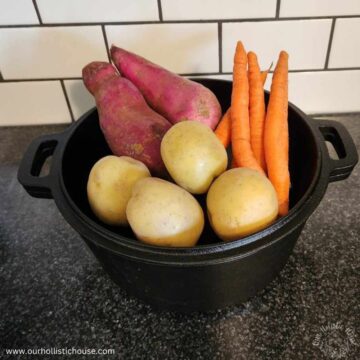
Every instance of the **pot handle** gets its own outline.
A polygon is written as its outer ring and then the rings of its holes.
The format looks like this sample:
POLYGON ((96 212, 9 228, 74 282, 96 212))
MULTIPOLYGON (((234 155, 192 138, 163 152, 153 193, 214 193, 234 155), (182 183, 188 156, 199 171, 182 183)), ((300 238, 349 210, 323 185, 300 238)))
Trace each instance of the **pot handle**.
POLYGON ((52 166, 50 166, 48 175, 43 176, 39 176, 42 168, 46 160, 49 156, 52 156, 59 142, 61 133, 49 135, 41 136, 33 140, 27 149, 21 161, 18 172, 18 180, 20 183, 31 196, 38 198, 52 198, 51 186, 52 180, 52 166))
POLYGON ((319 120, 317 122, 319 129, 325 140, 331 143, 336 151, 339 159, 332 159, 328 153, 328 158, 330 165, 329 181, 332 182, 346 179, 351 173, 358 161, 358 157, 357 150, 351 136, 346 128, 341 123, 331 120, 319 120))

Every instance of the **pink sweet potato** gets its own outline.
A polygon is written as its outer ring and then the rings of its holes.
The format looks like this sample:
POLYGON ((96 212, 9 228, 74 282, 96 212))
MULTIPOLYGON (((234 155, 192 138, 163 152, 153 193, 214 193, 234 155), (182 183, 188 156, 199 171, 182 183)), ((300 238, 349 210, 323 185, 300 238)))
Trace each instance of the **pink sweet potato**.
POLYGON ((94 95, 99 115, 101 129, 110 148, 114 154, 119 156, 126 155, 141 161, 148 167, 152 174, 159 176, 163 176, 166 172, 165 167, 160 154, 160 144, 163 136, 172 125, 165 118, 158 114, 149 107, 139 90, 128 80, 120 76, 111 64, 104 62, 93 62, 84 67, 83 72, 83 81, 88 90, 94 95))
POLYGON ((208 89, 202 85, 173 73, 137 55, 112 45, 111 50, 111 56, 114 63, 122 75, 131 81, 140 91, 148 103, 152 108, 171 122, 175 123, 186 120, 195 120, 203 123, 214 129, 219 121, 221 116, 221 107, 215 95, 208 89))

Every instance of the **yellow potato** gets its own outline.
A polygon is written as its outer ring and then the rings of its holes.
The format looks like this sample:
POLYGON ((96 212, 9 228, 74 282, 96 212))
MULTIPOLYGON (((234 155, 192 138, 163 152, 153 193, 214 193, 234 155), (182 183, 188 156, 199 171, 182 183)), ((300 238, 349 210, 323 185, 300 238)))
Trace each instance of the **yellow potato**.
POLYGON ((213 132, 209 127, 197 121, 184 121, 176 124, 170 128, 163 138, 161 145, 161 155, 167 169, 170 174, 176 183, 193 194, 201 194, 207 191, 214 178, 226 170, 227 164, 227 155, 224 147, 213 132))
POLYGON ((127 225, 126 212, 126 206, 131 194, 134 184, 141 179, 150 176, 150 172, 142 162, 126 156, 117 157, 111 155, 103 158, 96 162, 92 168, 88 179, 87 188, 88 199, 91 207, 95 215, 102 221, 110 225, 127 225))
POLYGON ((202 209, 197 201, 190 193, 178 186, 167 181, 157 178, 148 178, 140 180, 134 187, 132 194, 127 206, 126 213, 130 225, 139 240, 149 244, 160 246, 185 247, 194 246, 198 240, 204 227, 204 217, 202 209))
POLYGON ((275 189, 267 177, 254 170, 246 168, 235 168, 225 172, 216 179, 210 188, 207 197, 207 207, 209 219, 212 227, 219 237, 225 241, 231 241, 248 235, 256 232, 266 227, 276 219, 278 212, 278 203, 275 189))

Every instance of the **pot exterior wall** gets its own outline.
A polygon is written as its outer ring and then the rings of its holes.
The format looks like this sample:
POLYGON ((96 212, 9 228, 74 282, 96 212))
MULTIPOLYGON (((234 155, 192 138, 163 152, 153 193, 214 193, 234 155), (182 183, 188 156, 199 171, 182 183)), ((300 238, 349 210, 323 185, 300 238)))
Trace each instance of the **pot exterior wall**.
POLYGON ((177 265, 148 263, 116 254, 96 245, 91 241, 84 239, 113 281, 131 294, 158 308, 181 312, 202 311, 210 311, 241 303, 260 291, 274 279, 285 265, 302 230, 304 223, 282 239, 275 239, 269 245, 244 255, 234 260, 200 265, 177 265))

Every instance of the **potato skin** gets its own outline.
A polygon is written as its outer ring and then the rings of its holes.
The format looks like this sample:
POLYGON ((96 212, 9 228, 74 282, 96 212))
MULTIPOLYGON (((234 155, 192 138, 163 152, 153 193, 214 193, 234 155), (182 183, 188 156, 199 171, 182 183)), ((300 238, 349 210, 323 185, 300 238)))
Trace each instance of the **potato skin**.
POLYGON ((131 196, 132 189, 135 183, 142 178, 149 177, 150 173, 146 166, 141 162, 126 156, 119 157, 110 155, 102 158, 94 164, 90 172, 87 185, 87 193, 90 206, 95 215, 103 222, 110 225, 127 225, 126 212, 126 205, 131 196))
POLYGON ((201 194, 207 191, 214 178, 226 170, 227 164, 227 154, 224 147, 210 128, 203 124, 196 121, 183 121, 173 126, 165 135, 161 144, 161 155, 167 169, 170 174, 176 183, 191 193, 196 194, 201 194))
POLYGON ((266 227, 276 219, 278 212, 278 204, 275 189, 267 177, 254 170, 246 168, 235 168, 225 172, 216 179, 210 188, 207 197, 207 210, 211 226, 219 237, 225 241, 232 241, 256 232, 266 227))
POLYGON ((202 209, 196 199, 185 190, 174 184, 158 178, 146 178, 137 182, 133 189, 132 195, 128 203, 126 211, 127 217, 130 225, 139 240, 152 245, 176 247, 190 247, 196 244, 200 236, 204 226, 204 215, 202 209))

